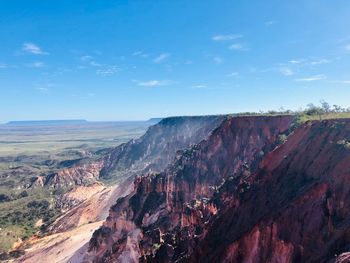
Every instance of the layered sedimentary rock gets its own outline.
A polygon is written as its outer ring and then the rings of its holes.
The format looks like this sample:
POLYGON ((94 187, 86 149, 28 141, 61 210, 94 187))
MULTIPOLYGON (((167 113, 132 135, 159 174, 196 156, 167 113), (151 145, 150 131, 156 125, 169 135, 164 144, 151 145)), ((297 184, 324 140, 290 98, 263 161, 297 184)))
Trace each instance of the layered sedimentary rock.
POLYGON ((49 187, 57 190, 62 189, 72 189, 56 199, 56 207, 60 209, 62 213, 48 229, 50 236, 38 241, 35 249, 28 252, 23 260, 33 262, 46 253, 52 255, 60 253, 69 262, 80 262, 80 258, 86 248, 86 235, 81 235, 80 230, 96 224, 107 217, 109 208, 115 203, 118 198, 130 192, 135 173, 143 174, 149 171, 159 171, 163 169, 174 159, 178 152, 207 138, 211 133, 228 116, 203 116, 201 117, 173 117, 165 119, 150 127, 144 136, 117 147, 98 160, 83 159, 78 161, 62 163, 66 168, 60 170, 47 176, 39 176, 32 182, 31 187, 49 187), (73 255, 74 248, 66 248, 73 242, 76 247, 81 241, 81 245, 73 255), (101 179, 106 179, 112 182, 113 186, 107 186, 103 184, 101 179), (80 233, 75 237, 69 237, 73 233, 80 233), (46 245, 47 239, 52 241, 46 245), (55 245, 55 241, 60 244, 55 245))
POLYGON ((96 161, 90 163, 86 163, 72 166, 73 167, 61 169, 57 172, 48 175, 45 180, 44 185, 52 188, 67 188, 75 186, 85 186, 90 185, 94 183, 98 180, 100 172, 104 164, 102 160, 96 161))
POLYGON ((101 177, 105 179, 113 178, 117 179, 124 178, 126 174, 128 177, 132 174, 142 174, 150 171, 159 172, 163 170, 173 160, 176 155, 177 151, 188 148, 191 144, 196 144, 207 138, 212 131, 227 117, 225 116, 201 116, 197 117, 171 117, 163 119, 157 124, 150 127, 144 135, 138 139, 131 141, 116 148, 103 158, 104 165, 101 171, 101 177))
POLYGON ((85 256, 85 262, 348 262, 350 247, 350 183, 350 120, 335 120, 308 122, 296 128, 293 123, 293 116, 279 117, 245 117, 228 119, 206 140, 177 156, 176 161, 163 172, 139 177, 134 181, 134 191, 126 197, 119 199, 111 209, 110 214, 103 226, 94 233, 89 245, 89 251, 85 256), (288 140, 280 140, 286 136, 288 140))
POLYGON ((216 128, 227 116, 202 116, 200 117, 172 117, 163 119, 157 124, 151 126, 143 136, 138 139, 132 140, 127 143, 118 146, 103 157, 97 161, 91 160, 84 160, 73 165, 46 176, 45 181, 38 177, 32 184, 32 186, 42 185, 53 188, 67 188, 75 186, 87 186, 93 184, 100 179, 105 179, 115 181, 119 183, 124 181, 128 178, 132 178, 135 174, 145 173, 151 171, 161 171, 173 160, 178 150, 182 150, 188 147, 192 144, 195 144, 208 137, 212 130, 216 128))
POLYGON ((194 253, 198 242, 204 238, 208 230, 206 226, 220 213, 220 208, 212 199, 224 185, 226 181, 232 181, 238 186, 244 183, 249 189, 250 180, 257 171, 261 162, 267 153, 271 152, 277 145, 281 135, 288 134, 295 118, 291 116, 277 116, 275 117, 239 117, 227 119, 212 133, 208 139, 179 154, 174 163, 163 172, 140 177, 136 179, 133 193, 118 200, 117 204, 111 208, 110 215, 102 228, 95 232, 90 244, 90 251, 86 256, 86 261, 105 262, 153 261, 168 262, 186 260, 194 253))
MULTIPOLYGON (((191 257, 191 261, 197 262, 196 256, 204 257, 205 261, 232 262, 333 262, 338 254, 349 251, 350 237, 350 207, 349 203, 350 191, 350 149, 345 142, 350 140, 350 120, 334 120, 321 122, 309 122, 298 129, 288 138, 287 142, 270 153, 264 159, 258 172, 254 175, 250 189, 246 190, 242 185, 235 192, 229 182, 223 187, 214 202, 220 209, 220 216, 213 219, 207 227, 207 233, 200 241, 191 257)), ((347 257, 345 253, 337 262, 347 257)))

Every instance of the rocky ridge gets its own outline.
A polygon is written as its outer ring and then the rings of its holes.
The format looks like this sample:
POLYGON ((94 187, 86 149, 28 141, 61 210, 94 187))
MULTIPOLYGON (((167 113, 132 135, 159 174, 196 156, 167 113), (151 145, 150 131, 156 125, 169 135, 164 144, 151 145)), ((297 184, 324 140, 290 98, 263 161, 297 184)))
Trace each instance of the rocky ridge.
POLYGON ((147 261, 158 253, 166 254, 164 261, 178 261, 185 255, 192 254, 186 248, 190 249, 195 236, 200 235, 204 230, 204 222, 218 211, 216 206, 208 201, 222 184, 230 178, 241 178, 249 177, 255 172, 266 153, 274 149, 281 134, 288 133, 294 119, 292 116, 277 116, 275 117, 237 117, 226 120, 212 133, 208 139, 181 153, 172 165, 163 172, 140 177, 136 179, 133 193, 124 198, 119 199, 116 205, 112 207, 106 222, 100 230, 96 231, 90 243, 90 251, 86 257, 86 261, 103 262, 112 262, 116 260, 147 261), (173 242, 179 242, 177 247, 173 242))
POLYGON ((103 226, 93 234, 84 262, 347 262, 350 239, 350 208, 347 201, 350 194, 349 180, 350 176, 350 148, 346 142, 350 141, 350 120, 333 120, 308 122, 295 128, 293 116, 280 116, 278 117, 240 117, 226 120, 211 134, 209 138, 178 155, 174 163, 161 173, 153 173, 135 178, 133 193, 119 199, 111 209, 109 216, 103 226))
POLYGON ((202 116, 198 117, 171 117, 163 119, 157 124, 151 126, 143 136, 138 139, 133 140, 118 146, 101 158, 97 160, 87 160, 85 159, 59 171, 49 174, 45 177, 39 176, 33 180, 31 186, 43 186, 51 188, 70 188, 76 186, 87 186, 95 183, 101 179, 119 183, 130 177, 132 178, 135 174, 142 174, 151 171, 161 171, 173 160, 176 155, 177 151, 182 150, 205 139, 210 133, 214 129, 227 117, 225 116, 202 116))

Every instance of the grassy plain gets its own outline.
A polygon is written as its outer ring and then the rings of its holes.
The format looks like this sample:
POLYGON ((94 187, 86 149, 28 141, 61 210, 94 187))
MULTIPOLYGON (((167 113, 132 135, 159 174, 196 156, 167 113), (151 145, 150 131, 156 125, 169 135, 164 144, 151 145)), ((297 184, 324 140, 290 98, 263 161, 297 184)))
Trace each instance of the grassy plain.
POLYGON ((48 222, 54 219, 57 213, 53 205, 53 201, 56 194, 53 190, 38 187, 26 189, 26 185, 30 178, 40 175, 45 175, 67 165, 65 162, 72 160, 77 160, 85 158, 98 158, 104 153, 104 149, 115 147, 131 139, 140 137, 152 123, 146 122, 99 122, 89 123, 82 124, 58 125, 0 125, 0 253, 10 250, 14 243, 20 238, 28 238, 41 227, 36 223, 41 220, 48 222))

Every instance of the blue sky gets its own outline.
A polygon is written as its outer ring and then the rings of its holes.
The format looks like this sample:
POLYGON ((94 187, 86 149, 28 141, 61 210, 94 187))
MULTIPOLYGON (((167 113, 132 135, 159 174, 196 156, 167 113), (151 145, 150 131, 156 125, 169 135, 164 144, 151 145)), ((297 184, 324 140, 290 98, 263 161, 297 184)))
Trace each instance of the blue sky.
POLYGON ((98 0, 53 1, 31 0, 0 0, 0 122, 11 120, 84 118, 90 120, 136 120, 165 116, 227 113, 285 108, 296 109, 311 102, 316 103, 322 99, 346 107, 350 107, 350 1, 308 0, 281 1, 185 0, 102 1, 98 0))

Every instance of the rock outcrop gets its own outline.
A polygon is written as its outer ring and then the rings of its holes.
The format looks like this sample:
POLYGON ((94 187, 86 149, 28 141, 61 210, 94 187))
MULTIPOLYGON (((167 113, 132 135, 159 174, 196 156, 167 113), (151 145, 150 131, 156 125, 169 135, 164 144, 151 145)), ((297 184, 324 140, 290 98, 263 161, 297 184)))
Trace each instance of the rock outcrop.
POLYGON ((110 179, 114 180, 123 179, 127 176, 138 174, 143 174, 149 172, 159 172, 166 168, 174 159, 178 151, 186 149, 191 145, 196 144, 207 138, 212 131, 219 126, 226 116, 198 116, 196 117, 171 117, 163 119, 157 124, 150 127, 144 135, 138 139, 132 140, 116 148, 103 158, 104 164, 101 174, 102 179, 110 179))
MULTIPOLYGON (((350 120, 331 120, 320 122, 309 122, 299 128, 288 138, 287 142, 270 153, 264 159, 258 172, 253 176, 250 189, 246 189, 244 185, 240 185, 236 191, 228 181, 222 188, 214 203, 220 207, 220 216, 213 219, 207 227, 207 233, 200 241, 191 257, 191 261, 197 262, 196 255, 205 258, 204 262, 214 261, 221 262, 333 262, 336 256, 350 250, 350 223, 348 219, 350 214, 349 198, 350 190, 349 180, 350 176, 350 149, 343 141, 348 141, 350 136, 350 120)), ((337 260, 341 262, 345 256, 337 260)))
POLYGON ((90 185, 94 183, 98 180, 100 172, 104 164, 102 160, 94 161, 90 163, 85 163, 62 169, 57 172, 48 175, 43 185, 52 188, 70 188, 76 186, 86 186, 90 185))
POLYGON ((136 179, 133 193, 118 200, 116 205, 111 208, 109 216, 103 227, 96 231, 90 242, 90 251, 86 256, 86 261, 101 262, 134 262, 140 261, 177 262, 190 256, 196 247, 196 243, 204 237, 207 230, 206 225, 219 212, 216 204, 210 200, 227 181, 235 181, 237 185, 246 183, 248 188, 248 181, 257 170, 264 157, 276 147, 280 135, 288 133, 295 117, 289 116, 277 116, 275 117, 238 117, 227 119, 212 133, 208 139, 179 154, 174 163, 163 172, 149 174, 136 179))
POLYGON ((213 132, 209 138, 178 155, 174 163, 161 173, 153 173, 135 178, 133 193, 119 199, 111 209, 110 214, 103 226, 93 234, 84 262, 288 262, 348 262, 350 246, 350 205, 348 201, 350 196, 350 148, 345 142, 350 141, 350 120, 332 120, 308 122, 297 128, 293 127, 293 117, 287 116, 278 117, 242 117, 229 119, 213 132), (288 135, 287 140, 280 141, 279 137, 288 135))
POLYGON ((76 186, 87 186, 93 184, 102 179, 120 183, 131 177, 131 180, 127 182, 132 184, 132 179, 135 174, 142 174, 151 171, 161 171, 173 160, 176 155, 177 151, 185 149, 191 145, 195 144, 208 137, 211 132, 227 117, 225 116, 202 116, 198 117, 169 117, 150 127, 144 135, 138 139, 132 140, 113 149, 103 157, 98 160, 87 160, 85 159, 81 162, 75 163, 71 166, 47 175, 44 182, 38 177, 33 181, 32 186, 42 185, 52 188, 68 188, 76 186))

